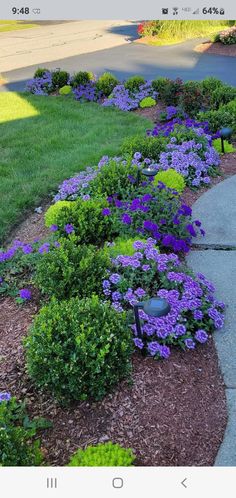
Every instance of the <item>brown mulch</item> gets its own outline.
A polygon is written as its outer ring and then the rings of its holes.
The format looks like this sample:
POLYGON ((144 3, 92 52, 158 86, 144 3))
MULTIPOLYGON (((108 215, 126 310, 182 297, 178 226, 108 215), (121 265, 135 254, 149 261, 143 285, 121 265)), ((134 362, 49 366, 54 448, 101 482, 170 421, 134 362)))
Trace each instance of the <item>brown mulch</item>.
POLYGON ((8 390, 19 399, 25 399, 31 415, 43 416, 53 421, 53 428, 41 432, 42 445, 48 464, 53 465, 65 465, 71 455, 77 448, 110 440, 134 449, 137 459, 137 465, 150 466, 212 466, 223 437, 227 420, 226 402, 223 381, 219 372, 217 354, 212 340, 205 346, 200 347, 195 351, 187 353, 176 350, 169 361, 157 362, 150 358, 145 359, 136 353, 133 358, 133 382, 131 386, 126 382, 121 383, 116 390, 97 403, 83 402, 69 408, 61 408, 51 397, 36 390, 26 374, 22 338, 25 334, 33 316, 37 311, 37 307, 34 303, 20 307, 10 298, 0 301, 0 313, 2 317, 0 328, 0 345, 1 357, 0 390, 8 390))
POLYGON ((132 112, 134 112, 134 113, 147 118, 156 123, 159 119, 160 114, 166 110, 166 106, 161 102, 158 102, 158 104, 152 107, 148 108, 142 108, 144 109, 139 108, 132 112))
POLYGON ((209 42, 205 42, 198 45, 194 48, 194 51, 202 53, 206 53, 216 55, 220 55, 227 56, 236 57, 236 45, 225 45, 220 42, 215 42, 215 43, 208 41, 209 42))

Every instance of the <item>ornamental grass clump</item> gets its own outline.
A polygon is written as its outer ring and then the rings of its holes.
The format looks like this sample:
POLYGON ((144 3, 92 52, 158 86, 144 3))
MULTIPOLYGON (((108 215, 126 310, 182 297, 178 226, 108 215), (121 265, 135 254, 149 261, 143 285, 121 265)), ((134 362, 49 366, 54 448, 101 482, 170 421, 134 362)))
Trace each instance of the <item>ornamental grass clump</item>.
POLYGON ((85 450, 78 449, 76 453, 72 456, 68 465, 69 466, 75 466, 96 467, 101 466, 105 467, 116 466, 125 466, 125 467, 134 465, 135 456, 131 449, 123 448, 119 444, 115 444, 111 442, 101 443, 95 446, 88 446, 85 450))
POLYGON ((197 345, 206 343, 214 330, 222 328, 224 319, 223 312, 225 305, 214 297, 214 286, 200 273, 195 275, 189 270, 182 266, 177 254, 161 254, 154 240, 150 238, 145 243, 141 240, 134 243, 135 253, 131 256, 122 254, 112 260, 113 266, 107 276, 103 281, 103 289, 104 295, 118 313, 122 313, 125 309, 134 335, 133 340, 137 349, 142 350, 157 359, 165 359, 169 357, 172 348, 177 346, 186 351, 194 349, 197 345), (138 311, 142 328, 142 337, 138 337, 133 315, 133 306, 139 302, 155 296, 166 299, 171 306, 171 310, 165 317, 157 318, 149 316, 142 310, 138 311))
POLYGON ((52 393, 59 401, 66 402, 84 400, 91 398, 96 400, 100 399, 108 392, 122 379, 130 376, 131 370, 131 364, 132 340, 125 313, 117 314, 110 304, 99 300, 98 296, 94 295, 90 298, 83 299, 75 298, 59 302, 54 299, 40 310, 33 323, 25 343, 27 358, 27 366, 29 374, 38 387, 46 389, 52 393))

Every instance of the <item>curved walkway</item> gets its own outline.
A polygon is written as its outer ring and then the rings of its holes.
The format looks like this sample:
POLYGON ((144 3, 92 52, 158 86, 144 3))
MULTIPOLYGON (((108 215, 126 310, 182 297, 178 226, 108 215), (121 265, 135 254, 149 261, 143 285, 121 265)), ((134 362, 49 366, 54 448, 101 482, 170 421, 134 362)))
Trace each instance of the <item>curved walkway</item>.
POLYGON ((215 466, 236 466, 236 347, 236 175, 212 188, 197 200, 193 207, 193 216, 202 220, 206 234, 205 238, 198 239, 196 243, 198 250, 192 251, 188 258, 188 264, 195 271, 204 273, 215 285, 218 298, 227 304, 225 325, 224 329, 215 333, 214 338, 218 353, 221 370, 224 378, 228 408, 228 423, 223 442, 220 448, 215 462, 215 466))
MULTIPOLYGON (((142 75, 147 79, 152 79, 161 76, 172 78, 180 77, 184 80, 201 80, 208 76, 214 76, 231 85, 236 85, 235 57, 231 57, 193 52, 194 47, 202 40, 194 39, 181 44, 161 47, 150 46, 138 43, 126 43, 122 45, 111 48, 64 58, 50 62, 41 63, 41 67, 47 67, 53 69, 60 67, 72 73, 79 70, 89 70, 98 75, 106 71, 110 71, 122 80, 134 74, 138 74, 142 75)), ((31 78, 35 70, 39 65, 37 64, 7 72, 1 71, 3 76, 8 82, 5 86, 0 86, 0 91, 8 90, 19 91, 24 90, 27 80, 31 78)), ((127 35, 130 40, 129 31, 129 30, 127 30, 127 35)))

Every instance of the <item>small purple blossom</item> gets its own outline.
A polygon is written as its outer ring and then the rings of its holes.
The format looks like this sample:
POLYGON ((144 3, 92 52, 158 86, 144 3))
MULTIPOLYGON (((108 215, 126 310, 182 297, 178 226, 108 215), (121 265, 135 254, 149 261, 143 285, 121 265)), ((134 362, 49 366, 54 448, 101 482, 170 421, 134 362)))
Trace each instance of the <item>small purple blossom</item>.
POLYGON ((19 290, 19 295, 21 299, 26 300, 30 300, 32 295, 30 290, 26 288, 24 288, 19 290))
POLYGON ((69 224, 66 224, 64 228, 65 232, 69 235, 70 234, 74 231, 74 226, 72 224, 68 223, 69 224))

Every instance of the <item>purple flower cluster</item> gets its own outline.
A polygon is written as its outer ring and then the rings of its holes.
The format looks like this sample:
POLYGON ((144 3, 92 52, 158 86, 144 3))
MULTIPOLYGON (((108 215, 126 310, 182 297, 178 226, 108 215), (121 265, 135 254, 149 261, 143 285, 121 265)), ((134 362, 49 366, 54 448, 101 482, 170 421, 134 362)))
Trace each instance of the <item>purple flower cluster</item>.
POLYGON ((151 81, 147 81, 145 84, 141 85, 138 91, 134 93, 131 92, 122 84, 117 85, 113 90, 112 95, 105 99, 102 105, 106 107, 113 106, 118 108, 123 111, 130 111, 138 108, 140 103, 143 99, 147 97, 151 97, 156 100, 157 96, 157 92, 154 91, 151 81))
POLYGON ((215 148, 209 145, 208 145, 203 152, 203 147, 201 143, 198 143, 194 140, 186 141, 177 145, 175 137, 172 137, 171 142, 167 146, 167 151, 160 154, 158 169, 163 170, 174 169, 185 177, 187 183, 194 187, 198 187, 202 184, 209 184, 211 180, 210 181, 209 171, 213 168, 220 166, 220 158, 215 148))
POLYGON ((84 85, 80 85, 73 89, 73 92, 76 100, 83 101, 93 102, 97 102, 101 99, 102 95, 100 91, 99 93, 97 89, 96 82, 94 81, 90 81, 90 82, 84 85))
MULTIPOLYGON (((208 121, 200 122, 194 119, 188 117, 183 119, 177 117, 172 119, 171 119, 166 122, 162 123, 157 123, 152 130, 147 130, 147 135, 156 137, 157 136, 168 136, 175 131, 176 126, 179 125, 185 126, 187 128, 191 128, 195 130, 201 129, 201 132, 208 136, 210 141, 214 139, 219 137, 219 132, 212 134, 210 130, 208 121)), ((174 114, 174 109, 178 109, 173 106, 169 106, 174 114)))
POLYGON ((2 402, 9 401, 11 398, 11 394, 7 392, 0 392, 0 403, 2 402))
POLYGON ((221 328, 223 324, 223 303, 218 302, 214 297, 214 287, 201 273, 194 276, 189 273, 185 273, 181 268, 180 262, 176 254, 160 254, 153 239, 148 239, 146 243, 137 240, 134 244, 136 251, 133 256, 121 255, 112 260, 115 272, 108 274, 108 278, 103 281, 103 291, 106 298, 111 300, 113 307, 119 312, 130 309, 139 301, 150 297, 154 294, 167 300, 171 308, 169 314, 160 318, 148 316, 143 310, 139 310, 139 315, 142 325, 142 337, 137 337, 136 325, 130 324, 134 334, 134 344, 139 349, 143 349, 155 358, 169 358, 171 345, 187 349, 194 349, 197 343, 203 344, 208 341, 209 334, 216 328, 221 328), (140 282, 144 283, 140 287, 140 282))
POLYGON ((26 91, 28 91, 33 94, 38 95, 47 96, 52 90, 53 86, 52 81, 52 73, 49 71, 45 71, 45 72, 42 77, 37 77, 32 79, 27 82, 26 87, 26 91))
POLYGON ((75 176, 71 178, 64 180, 63 182, 59 187, 58 192, 54 198, 54 202, 62 200, 75 200, 79 196, 85 197, 89 198, 89 186, 90 182, 96 178, 100 168, 95 169, 91 167, 87 167, 86 170, 79 173, 75 176))

